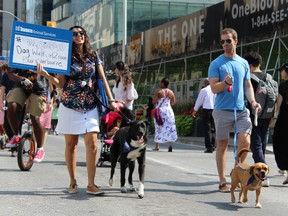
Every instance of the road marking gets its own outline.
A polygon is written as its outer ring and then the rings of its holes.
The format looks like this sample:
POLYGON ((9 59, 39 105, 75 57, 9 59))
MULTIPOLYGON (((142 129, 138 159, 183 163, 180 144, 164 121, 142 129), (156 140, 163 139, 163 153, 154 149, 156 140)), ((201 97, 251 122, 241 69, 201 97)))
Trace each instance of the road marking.
POLYGON ((154 162, 164 165, 175 168, 181 170, 185 172, 191 172, 191 170, 184 168, 180 166, 177 166, 173 165, 170 163, 163 162, 161 159, 161 161, 156 159, 154 159, 150 157, 147 157, 146 155, 146 159, 147 159, 154 162))

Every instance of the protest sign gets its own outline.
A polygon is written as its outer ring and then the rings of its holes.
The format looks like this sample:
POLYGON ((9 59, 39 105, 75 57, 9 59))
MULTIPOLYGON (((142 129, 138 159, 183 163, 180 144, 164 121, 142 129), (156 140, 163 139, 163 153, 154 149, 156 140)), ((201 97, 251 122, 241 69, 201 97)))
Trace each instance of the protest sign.
POLYGON ((54 28, 21 22, 15 21, 14 20, 13 24, 11 36, 11 43, 10 50, 9 67, 15 68, 19 68, 29 70, 36 70, 37 63, 42 63, 44 68, 50 73, 62 74, 66 75, 70 73, 70 64, 72 44, 72 31, 68 30, 54 28))

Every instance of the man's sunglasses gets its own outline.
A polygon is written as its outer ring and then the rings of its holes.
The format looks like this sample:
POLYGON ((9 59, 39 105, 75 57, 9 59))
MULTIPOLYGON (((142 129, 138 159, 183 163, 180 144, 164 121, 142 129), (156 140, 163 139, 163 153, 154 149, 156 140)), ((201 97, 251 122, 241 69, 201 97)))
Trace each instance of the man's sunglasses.
POLYGON ((227 40, 222 40, 220 41, 222 45, 226 42, 227 44, 231 44, 232 40, 230 39, 225 39, 227 40))
POLYGON ((80 31, 78 32, 73 32, 73 37, 79 36, 77 35, 80 34, 81 36, 86 35, 85 31, 80 31))

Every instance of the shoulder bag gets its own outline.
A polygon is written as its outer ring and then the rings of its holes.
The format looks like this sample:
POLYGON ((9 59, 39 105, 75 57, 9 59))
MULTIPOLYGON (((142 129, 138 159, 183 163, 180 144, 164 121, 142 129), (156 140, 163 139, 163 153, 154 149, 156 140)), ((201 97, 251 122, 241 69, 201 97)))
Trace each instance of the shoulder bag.
POLYGON ((151 113, 151 114, 154 118, 157 124, 157 125, 162 126, 164 123, 164 121, 161 115, 160 107, 161 107, 163 103, 166 99, 168 96, 168 92, 165 97, 162 101, 161 104, 157 107, 159 108, 154 108, 151 113))
POLYGON ((97 58, 98 57, 96 51, 95 54, 95 79, 96 77, 95 87, 94 87, 96 91, 96 99, 98 103, 98 109, 100 116, 104 116, 105 115, 110 111, 109 106, 109 101, 107 97, 103 82, 103 80, 100 76, 98 67, 97 58))

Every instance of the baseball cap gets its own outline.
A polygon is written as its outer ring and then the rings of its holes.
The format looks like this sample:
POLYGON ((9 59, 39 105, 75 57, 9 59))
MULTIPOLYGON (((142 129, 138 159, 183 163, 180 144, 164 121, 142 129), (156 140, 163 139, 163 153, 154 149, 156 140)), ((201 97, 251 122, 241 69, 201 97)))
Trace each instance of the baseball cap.
POLYGON ((282 71, 284 69, 287 73, 288 71, 288 63, 284 63, 281 67, 276 70, 278 71, 282 71))

